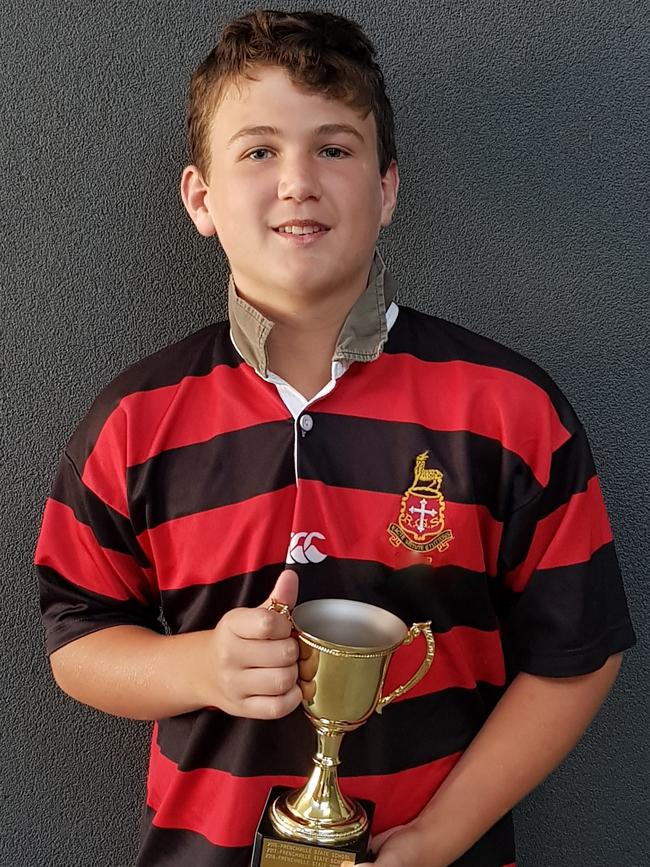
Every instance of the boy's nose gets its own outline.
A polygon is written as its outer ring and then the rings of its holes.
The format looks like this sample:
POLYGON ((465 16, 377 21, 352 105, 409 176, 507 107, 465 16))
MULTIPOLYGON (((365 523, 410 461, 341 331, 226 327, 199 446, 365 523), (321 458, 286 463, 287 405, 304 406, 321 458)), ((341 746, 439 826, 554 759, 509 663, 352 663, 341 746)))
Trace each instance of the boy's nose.
POLYGON ((319 199, 321 195, 321 189, 317 174, 314 168, 302 161, 285 164, 279 180, 277 194, 279 199, 293 199, 299 202, 311 198, 319 199))

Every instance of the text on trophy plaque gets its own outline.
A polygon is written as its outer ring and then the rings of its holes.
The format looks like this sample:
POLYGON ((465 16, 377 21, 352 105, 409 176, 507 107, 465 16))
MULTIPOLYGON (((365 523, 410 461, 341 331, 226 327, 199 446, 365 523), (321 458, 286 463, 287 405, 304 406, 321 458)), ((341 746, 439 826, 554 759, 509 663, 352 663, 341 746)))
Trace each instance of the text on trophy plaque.
POLYGON ((263 844, 261 862, 261 867, 289 867, 295 865, 301 865, 301 867, 338 867, 347 861, 352 865, 355 860, 350 860, 351 856, 349 852, 340 850, 319 848, 290 842, 266 839, 263 844))

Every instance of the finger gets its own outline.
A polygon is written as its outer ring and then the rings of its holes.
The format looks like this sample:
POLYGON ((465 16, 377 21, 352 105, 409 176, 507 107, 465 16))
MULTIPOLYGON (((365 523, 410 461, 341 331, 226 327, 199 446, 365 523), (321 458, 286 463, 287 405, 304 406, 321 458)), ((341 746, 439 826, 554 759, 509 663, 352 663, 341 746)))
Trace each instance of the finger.
POLYGON ((237 608, 232 610, 226 615, 229 628, 236 636, 246 639, 285 639, 290 636, 292 627, 290 620, 285 616, 275 611, 259 608, 237 608))
POLYGON ((282 718, 297 708, 302 700, 302 694, 297 684, 290 691, 281 696, 253 696, 246 699, 242 704, 243 715, 250 718, 270 720, 282 718))
POLYGON ((303 698, 307 703, 311 703, 315 697, 316 691, 316 682, 312 680, 313 681, 307 681, 299 680, 298 684, 302 692, 303 698))
POLYGON ((237 658, 242 668, 281 668, 294 665, 298 658, 298 642, 292 637, 268 640, 260 639, 256 640, 244 639, 235 637, 237 658))
POLYGON ((292 610, 297 601, 299 580, 297 573, 293 570, 285 569, 279 576, 272 591, 260 607, 264 608, 268 607, 272 599, 282 604, 286 604, 292 610))
POLYGON ((372 837, 371 844, 371 850, 376 853, 386 840, 390 838, 394 833, 405 827, 404 825, 397 825, 377 835, 372 837))
POLYGON ((314 679, 318 670, 319 658, 319 654, 303 642, 300 642, 300 657, 299 662, 300 678, 306 681, 310 681, 314 679))
POLYGON ((253 668, 242 671, 240 677, 240 685, 241 693, 245 699, 255 696, 282 696, 293 690, 297 682, 298 671, 296 665, 280 668, 253 668))

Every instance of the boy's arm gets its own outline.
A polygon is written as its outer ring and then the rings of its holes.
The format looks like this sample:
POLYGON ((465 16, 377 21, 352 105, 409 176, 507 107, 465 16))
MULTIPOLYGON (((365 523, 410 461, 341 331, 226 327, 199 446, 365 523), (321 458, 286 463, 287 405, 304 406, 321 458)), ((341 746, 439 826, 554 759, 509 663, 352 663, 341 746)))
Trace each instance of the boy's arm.
POLYGON ((446 867, 465 852, 507 812, 551 773, 576 744, 593 718, 613 685, 621 664, 621 654, 610 657, 600 669, 590 674, 565 678, 542 677, 521 673, 515 678, 475 738, 427 806, 412 823, 379 836, 374 845, 380 844, 376 867, 446 867))
MULTIPOLYGON (((267 609, 268 600, 258 608, 236 608, 226 613, 214 629, 175 635, 161 635, 141 626, 118 625, 83 636, 53 652, 50 658, 53 674, 61 689, 79 701, 112 714, 137 719, 156 720, 207 707, 216 707, 232 715, 262 719, 272 719, 284 716, 298 706, 303 697, 297 682, 298 645, 290 635, 291 625, 285 616, 267 609)), ((298 579, 294 571, 284 570, 270 595, 293 606, 297 597, 298 579)))

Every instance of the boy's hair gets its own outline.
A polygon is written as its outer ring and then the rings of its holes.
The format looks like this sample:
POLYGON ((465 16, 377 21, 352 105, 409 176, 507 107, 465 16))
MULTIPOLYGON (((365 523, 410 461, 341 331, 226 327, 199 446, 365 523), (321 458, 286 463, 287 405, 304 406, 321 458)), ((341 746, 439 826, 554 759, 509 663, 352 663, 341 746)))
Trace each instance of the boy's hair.
POLYGON ((290 13, 272 10, 256 10, 228 23, 222 32, 217 44, 196 70, 191 78, 187 116, 187 130, 190 159, 207 179, 209 168, 209 140, 212 118, 228 85, 250 75, 256 66, 276 66, 285 69, 293 84, 309 92, 319 93, 342 102, 367 114, 372 111, 376 122, 379 169, 382 177, 396 156, 393 111, 386 93, 382 71, 374 59, 375 48, 357 24, 343 17, 329 13, 301 12, 290 13))

